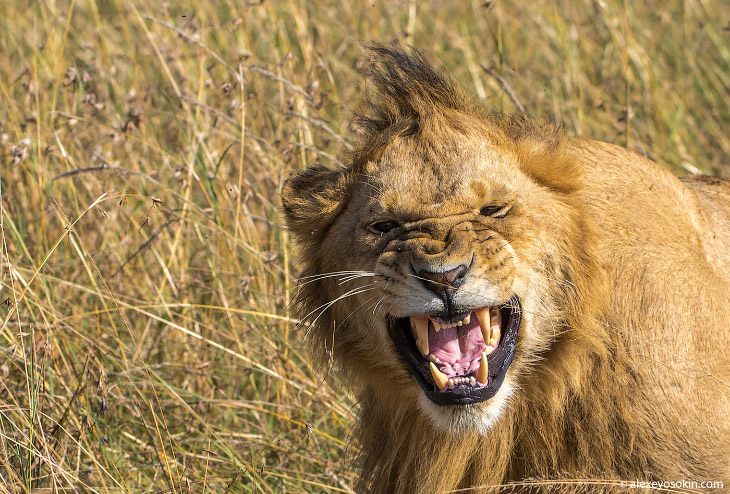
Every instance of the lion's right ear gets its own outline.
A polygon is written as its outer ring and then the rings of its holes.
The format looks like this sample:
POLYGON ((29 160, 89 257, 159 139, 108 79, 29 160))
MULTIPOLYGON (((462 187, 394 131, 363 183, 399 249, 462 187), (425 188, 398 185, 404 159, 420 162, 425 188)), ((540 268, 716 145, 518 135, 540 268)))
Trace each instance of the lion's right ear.
POLYGON ((283 209, 288 227, 298 238, 300 242, 307 243, 319 241, 340 211, 344 202, 346 178, 346 172, 331 170, 321 166, 314 166, 298 173, 285 182, 281 193, 283 209))

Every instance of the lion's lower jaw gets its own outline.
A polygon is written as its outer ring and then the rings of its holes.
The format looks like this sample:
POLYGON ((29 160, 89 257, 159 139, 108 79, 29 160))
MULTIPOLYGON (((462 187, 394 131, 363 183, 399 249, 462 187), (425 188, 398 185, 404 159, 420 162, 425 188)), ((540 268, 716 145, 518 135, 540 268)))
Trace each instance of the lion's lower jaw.
POLYGON ((513 393, 514 387, 512 380, 508 375, 498 393, 488 401, 469 405, 442 406, 436 405, 421 392, 419 400, 419 408, 437 429, 446 432, 459 434, 464 433, 476 433, 483 436, 487 436, 490 430, 496 426, 504 412, 513 393))

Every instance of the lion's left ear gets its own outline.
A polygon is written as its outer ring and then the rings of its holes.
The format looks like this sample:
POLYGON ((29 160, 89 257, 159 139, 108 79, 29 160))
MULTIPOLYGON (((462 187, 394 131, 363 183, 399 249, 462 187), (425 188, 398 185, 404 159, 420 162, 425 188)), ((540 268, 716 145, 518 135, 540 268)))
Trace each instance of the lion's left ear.
POLYGON ((518 159, 521 169, 536 182, 557 192, 569 194, 582 188, 584 171, 582 167, 576 159, 570 156, 566 149, 567 139, 561 129, 553 124, 536 121, 524 114, 516 114, 499 117, 499 122, 508 136, 515 142, 518 159))
POLYGON ((518 156, 522 170, 539 183, 557 192, 569 194, 578 190, 583 187, 583 169, 577 161, 566 153, 564 140, 544 141, 528 138, 518 142, 518 156))
POLYGON ((315 166, 298 173, 285 182, 281 193, 283 209, 288 227, 298 238, 301 243, 310 243, 319 241, 322 235, 332 223, 341 209, 344 202, 346 175, 344 171, 337 171, 328 169, 322 166, 315 166))

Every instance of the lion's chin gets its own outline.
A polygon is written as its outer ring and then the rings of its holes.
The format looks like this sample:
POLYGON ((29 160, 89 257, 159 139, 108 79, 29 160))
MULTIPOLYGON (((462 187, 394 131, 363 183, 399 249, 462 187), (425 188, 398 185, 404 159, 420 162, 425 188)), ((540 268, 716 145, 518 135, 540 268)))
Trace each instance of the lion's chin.
POLYGON ((500 388, 499 392, 488 401, 466 405, 448 406, 441 406, 436 404, 423 393, 420 394, 419 407, 424 414, 438 430, 448 433, 458 434, 465 433, 475 433, 485 436, 496 426, 506 409, 514 388, 511 378, 507 377, 500 388))

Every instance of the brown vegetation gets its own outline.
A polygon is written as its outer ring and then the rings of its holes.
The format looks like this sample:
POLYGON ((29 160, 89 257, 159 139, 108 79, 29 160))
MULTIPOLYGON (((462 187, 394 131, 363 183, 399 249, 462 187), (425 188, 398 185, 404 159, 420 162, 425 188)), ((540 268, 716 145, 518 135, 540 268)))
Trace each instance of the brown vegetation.
MULTIPOLYGON (((351 115, 364 90, 358 70, 358 40, 401 40, 427 50, 482 106, 510 113, 521 106, 563 126, 568 136, 589 136, 626 147, 686 176, 696 170, 718 176, 728 176, 730 56, 727 47, 730 4, 722 0, 667 1, 663 3, 578 0, 550 2, 277 1, 145 2, 137 0, 0 0, 0 492, 27 493, 37 488, 99 492, 294 493, 351 492, 359 474, 352 429, 360 406, 338 375, 315 368, 306 347, 288 306, 302 268, 293 259, 277 196, 288 174, 317 163, 334 170, 341 166, 360 133, 351 115)), ((674 366, 672 354, 656 359, 674 366)))

